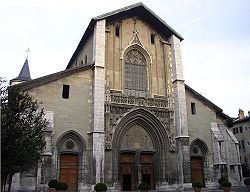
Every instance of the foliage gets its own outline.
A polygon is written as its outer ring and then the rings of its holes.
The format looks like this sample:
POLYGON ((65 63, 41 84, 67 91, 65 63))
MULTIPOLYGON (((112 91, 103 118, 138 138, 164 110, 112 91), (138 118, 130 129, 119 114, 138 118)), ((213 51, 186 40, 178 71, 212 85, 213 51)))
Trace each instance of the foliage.
POLYGON ((97 183, 94 188, 96 192, 97 191, 107 191, 107 187, 106 184, 102 183, 97 183))
POLYGON ((227 180, 225 181, 223 181, 221 185, 224 187, 231 187, 231 183, 227 180))
POLYGON ((151 188, 151 187, 148 183, 144 182, 141 182, 138 187, 138 189, 143 190, 150 190, 151 188))
POLYGON ((250 185, 250 178, 246 178, 244 181, 245 186, 246 185, 250 185))
POLYGON ((53 179, 51 180, 50 180, 48 184, 49 188, 55 188, 57 183, 58 183, 58 180, 57 179, 53 179))
POLYGON ((39 109, 39 105, 37 101, 34 101, 33 97, 17 88, 17 86, 9 87, 5 85, 3 80, 1 78, 1 94, 0 92, 1 100, 1 153, 2 157, 1 178, 3 182, 1 188, 6 183, 6 179, 8 175, 10 179, 9 188, 10 190, 12 177, 15 173, 22 172, 26 172, 32 169, 36 165, 45 146, 45 142, 43 134, 43 130, 47 128, 48 122, 44 117, 44 111, 39 109))
POLYGON ((221 186, 224 181, 228 181, 228 178, 226 177, 221 177, 218 181, 218 182, 221 186))
POLYGON ((194 182, 193 184, 192 182, 192 187, 195 188, 202 188, 202 183, 200 182, 194 182))
POLYGON ((67 184, 66 183, 58 182, 57 182, 55 186, 56 190, 67 190, 68 188, 67 184))

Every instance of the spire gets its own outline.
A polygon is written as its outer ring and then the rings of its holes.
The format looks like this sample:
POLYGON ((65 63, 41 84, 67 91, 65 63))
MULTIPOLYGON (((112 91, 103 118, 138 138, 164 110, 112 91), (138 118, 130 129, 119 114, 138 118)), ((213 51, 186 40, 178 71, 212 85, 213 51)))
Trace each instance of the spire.
POLYGON ((22 68, 20 72, 18 77, 14 79, 17 80, 23 81, 27 81, 31 80, 30 72, 29 70, 28 59, 27 57, 22 68))
POLYGON ((10 80, 10 85, 13 85, 21 83, 27 81, 31 80, 31 78, 29 68, 28 61, 28 57, 27 57, 19 74, 18 77, 14 78, 15 79, 10 80))

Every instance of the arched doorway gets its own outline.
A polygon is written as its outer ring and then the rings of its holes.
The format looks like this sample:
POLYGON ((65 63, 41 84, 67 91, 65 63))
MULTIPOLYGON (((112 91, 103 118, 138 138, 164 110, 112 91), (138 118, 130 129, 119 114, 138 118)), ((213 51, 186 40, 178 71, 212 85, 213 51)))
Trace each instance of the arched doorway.
POLYGON ((204 169, 204 165, 206 160, 206 156, 208 151, 207 144, 206 146, 205 142, 200 139, 196 138, 198 139, 193 140, 190 147, 191 163, 191 178, 192 182, 201 182, 203 183, 203 187, 205 187, 205 180, 204 169))
POLYGON ((67 183, 69 192, 76 192, 78 189, 78 183, 82 183, 85 179, 83 177, 85 169, 84 166, 85 166, 84 159, 85 144, 84 140, 77 132, 73 131, 69 131, 65 133, 58 139, 57 146, 58 151, 59 171, 58 177, 61 183, 62 182, 67 183))
POLYGON ((160 181, 165 174, 166 168, 166 163, 163 157, 167 155, 168 145, 168 140, 167 133, 162 125, 158 119, 150 112, 144 109, 139 108, 132 111, 123 117, 119 123, 114 134, 113 141, 112 157, 113 165, 113 175, 114 181, 120 183, 122 191, 128 191, 137 190, 137 185, 142 181, 146 182, 150 185, 152 190, 154 190, 156 186, 157 181, 160 181))

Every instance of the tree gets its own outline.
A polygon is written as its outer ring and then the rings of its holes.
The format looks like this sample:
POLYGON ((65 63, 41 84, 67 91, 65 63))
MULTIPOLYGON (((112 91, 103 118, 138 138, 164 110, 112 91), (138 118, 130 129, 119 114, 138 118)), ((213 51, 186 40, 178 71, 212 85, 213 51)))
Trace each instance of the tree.
POLYGON ((43 134, 43 130, 45 130, 49 124, 47 120, 44 117, 44 113, 43 109, 39 109, 39 103, 31 96, 26 92, 23 91, 16 86, 11 86, 7 87, 5 82, 2 78, 0 82, 1 94, 1 148, 2 163, 1 172, 1 192, 6 183, 7 177, 9 177, 9 185, 8 192, 11 188, 12 176, 16 173, 22 172, 26 172, 30 170, 36 165, 45 146, 45 142, 43 134))

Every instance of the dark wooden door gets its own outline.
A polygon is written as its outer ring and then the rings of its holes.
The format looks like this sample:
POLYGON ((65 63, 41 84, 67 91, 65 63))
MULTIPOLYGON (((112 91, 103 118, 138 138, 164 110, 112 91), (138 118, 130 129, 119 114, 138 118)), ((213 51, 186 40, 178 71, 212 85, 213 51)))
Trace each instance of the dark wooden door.
POLYGON ((122 186, 122 190, 125 191, 131 191, 136 190, 136 185, 135 168, 134 155, 130 153, 124 153, 126 154, 121 154, 120 159, 120 175, 122 186))
POLYGON ((198 181, 203 183, 203 162, 201 158, 191 158, 191 174, 192 182, 198 182, 198 181))
POLYGON ((68 191, 72 192, 76 192, 78 187, 77 184, 78 186, 78 157, 77 155, 65 154, 60 156, 60 181, 66 183, 67 183, 68 187, 68 191))
POLYGON ((155 184, 154 171, 154 167, 153 154, 149 154, 145 153, 144 155, 144 153, 140 155, 140 159, 142 167, 141 173, 142 175, 142 181, 147 183, 150 184, 151 188, 151 189, 155 189, 155 184))

